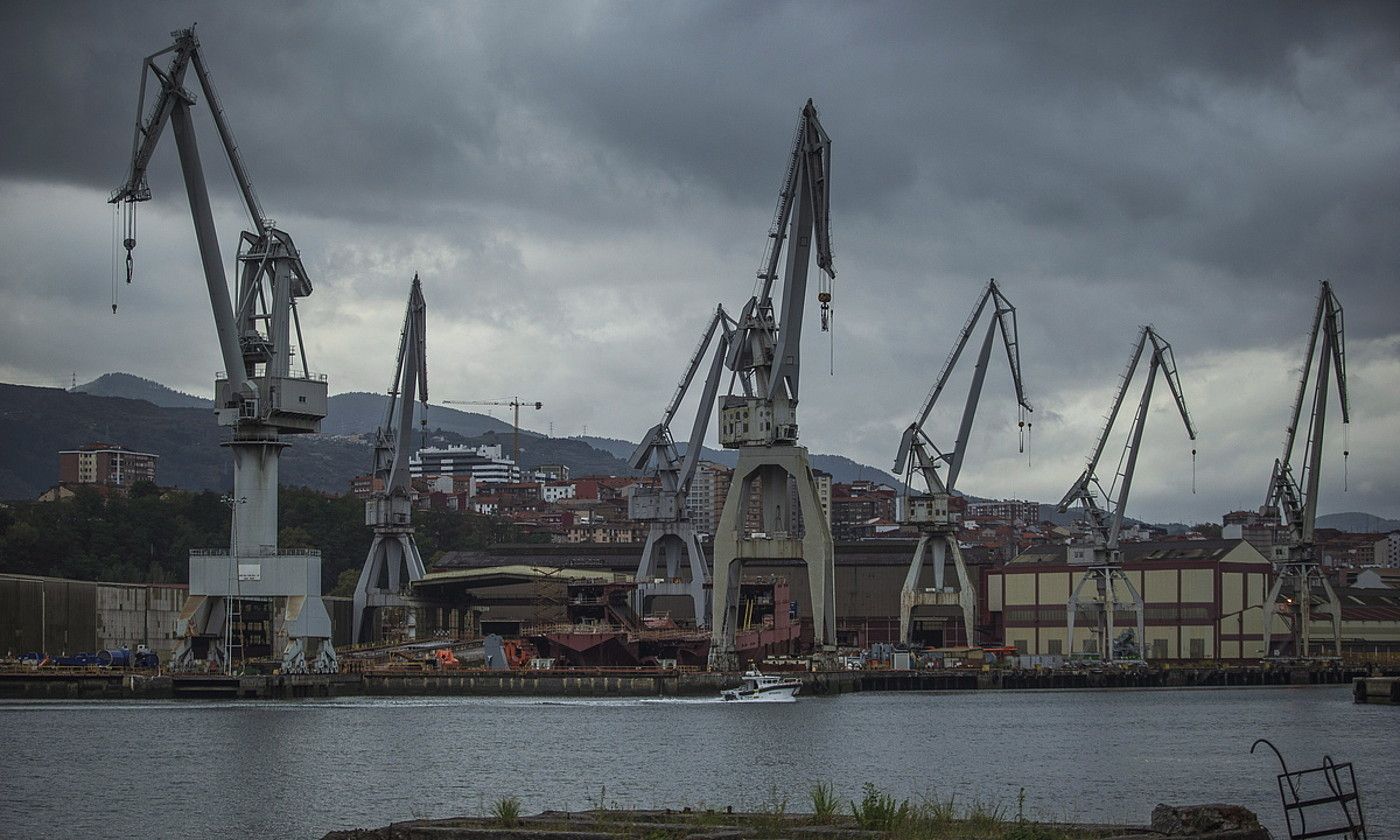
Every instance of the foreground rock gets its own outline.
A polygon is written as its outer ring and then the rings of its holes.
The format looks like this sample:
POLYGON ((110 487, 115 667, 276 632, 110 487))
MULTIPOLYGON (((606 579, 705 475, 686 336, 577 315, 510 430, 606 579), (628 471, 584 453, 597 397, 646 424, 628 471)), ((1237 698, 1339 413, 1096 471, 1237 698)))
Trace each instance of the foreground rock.
POLYGON ((862 828, 852 816, 838 816, 823 824, 812 814, 739 813, 708 811, 657 811, 599 810, 580 812, 548 812, 507 822, 496 818, 459 818, 407 821, 380 828, 330 832, 324 840, 587 840, 617 840, 621 838, 653 838, 671 840, 861 840, 910 836, 956 840, 1159 840, 1166 837, 1200 840, 1270 840, 1253 813, 1241 807, 1228 805, 1176 806, 1159 805, 1153 812, 1152 826, 1046 823, 1011 820, 939 820, 912 817, 896 825, 862 828))
POLYGON ((1246 840, 1268 840, 1269 836, 1254 813, 1240 806, 1219 804, 1188 806, 1173 806, 1160 804, 1152 811, 1151 828, 1154 832, 1171 837, 1200 837, 1205 836, 1246 840))

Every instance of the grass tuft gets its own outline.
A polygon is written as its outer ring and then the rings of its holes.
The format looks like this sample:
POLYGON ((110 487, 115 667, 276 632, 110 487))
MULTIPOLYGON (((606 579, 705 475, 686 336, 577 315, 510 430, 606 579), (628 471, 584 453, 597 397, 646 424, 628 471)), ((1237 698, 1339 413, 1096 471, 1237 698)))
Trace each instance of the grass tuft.
POLYGON ((518 825, 521 811, 521 801, 515 797, 504 797, 495 801, 492 810, 494 819, 506 828, 512 828, 518 825))
POLYGON ((834 785, 829 782, 821 782, 812 786, 809 792, 814 814, 814 821, 819 824, 828 825, 833 823, 838 815, 840 808, 834 785))

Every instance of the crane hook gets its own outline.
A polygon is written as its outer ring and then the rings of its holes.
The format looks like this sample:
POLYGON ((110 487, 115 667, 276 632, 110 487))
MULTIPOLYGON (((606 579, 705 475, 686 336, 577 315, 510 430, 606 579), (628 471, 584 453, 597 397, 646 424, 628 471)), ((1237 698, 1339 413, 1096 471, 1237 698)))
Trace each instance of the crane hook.
POLYGON ((123 244, 126 250, 126 283, 131 285, 133 273, 133 250, 136 244, 135 235, 135 206, 134 202, 127 201, 124 208, 124 237, 123 244))

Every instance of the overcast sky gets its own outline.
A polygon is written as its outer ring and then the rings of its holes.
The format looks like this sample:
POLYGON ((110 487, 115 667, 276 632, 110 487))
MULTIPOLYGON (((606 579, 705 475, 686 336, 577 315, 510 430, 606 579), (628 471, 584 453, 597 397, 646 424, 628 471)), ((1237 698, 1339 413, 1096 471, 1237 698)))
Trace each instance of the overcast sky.
MULTIPOLYGON (((220 363, 172 137, 161 142, 138 220, 135 284, 120 288, 120 313, 112 316, 113 216, 105 199, 126 173, 142 56, 170 45, 170 30, 197 22, 206 59, 266 212, 296 238, 317 288, 300 306, 311 368, 329 373, 332 392, 386 389, 409 282, 419 272, 429 306, 429 388, 435 400, 521 397, 546 403, 528 422, 541 431, 637 438, 656 420, 714 304, 738 311, 752 291, 797 114, 811 96, 833 141, 831 208, 837 272, 835 333, 822 334, 809 316, 799 419, 803 444, 885 468, 988 277, 1018 306, 1026 390, 1035 410, 1030 452, 1018 452, 1014 400, 1004 358, 995 357, 959 488, 975 494, 1057 500, 1083 467, 1140 324, 1151 322, 1173 345, 1200 440, 1189 442, 1165 388, 1156 391, 1129 513, 1152 520, 1216 521, 1224 510, 1259 506, 1282 439, 1320 280, 1331 279, 1344 306, 1352 420, 1345 443, 1333 400, 1320 510, 1400 514, 1400 6, 1332 4, 501 3, 495 4, 0 4, 0 251, 0 380, 53 386, 123 370, 204 395, 220 363), (1191 447, 1200 450, 1192 494, 1191 447), (1351 452, 1343 493, 1342 448, 1351 452)), ((203 102, 195 108, 226 260, 245 221, 203 102)), ((928 430, 949 446, 971 367, 966 359, 928 430)), ((1100 473, 1111 477, 1132 411, 1125 411, 1100 473)))

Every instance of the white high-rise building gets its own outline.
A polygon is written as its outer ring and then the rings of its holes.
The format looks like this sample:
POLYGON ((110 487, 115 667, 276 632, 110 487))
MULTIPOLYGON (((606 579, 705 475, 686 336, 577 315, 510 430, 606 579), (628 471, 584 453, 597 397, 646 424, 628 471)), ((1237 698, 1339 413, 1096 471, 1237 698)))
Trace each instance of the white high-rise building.
POLYGON ((512 483, 521 481, 521 471, 514 461, 503 456, 501 444, 489 445, 445 447, 424 447, 410 457, 410 474, 414 479, 429 476, 470 476, 477 485, 488 483, 512 483))

